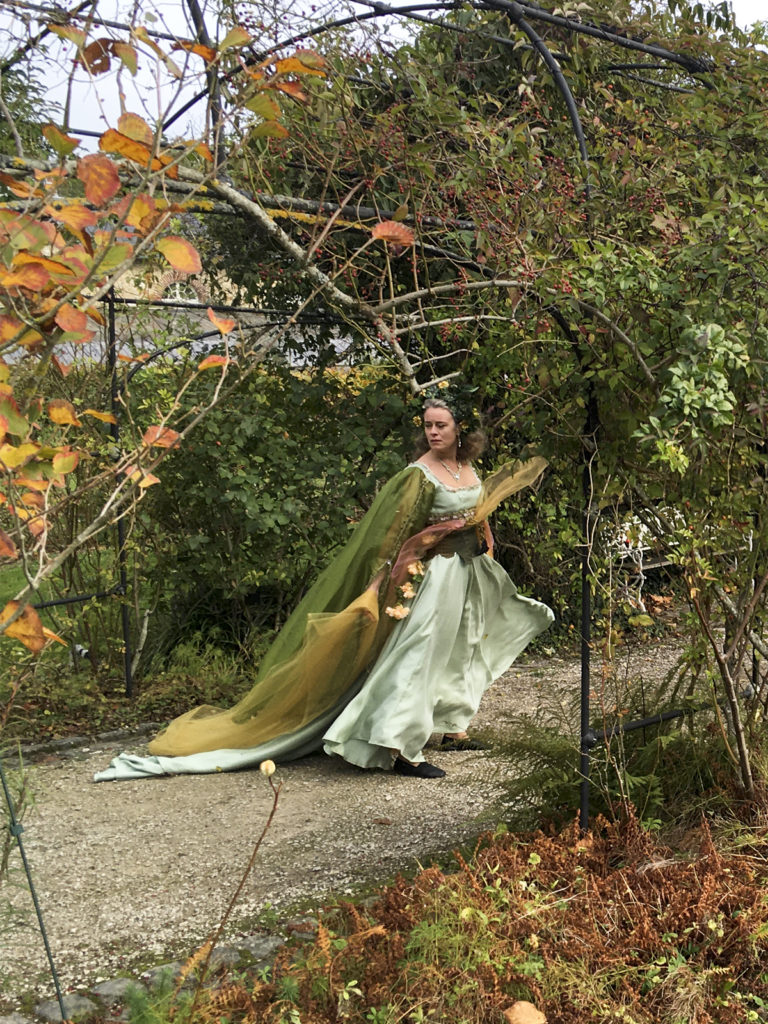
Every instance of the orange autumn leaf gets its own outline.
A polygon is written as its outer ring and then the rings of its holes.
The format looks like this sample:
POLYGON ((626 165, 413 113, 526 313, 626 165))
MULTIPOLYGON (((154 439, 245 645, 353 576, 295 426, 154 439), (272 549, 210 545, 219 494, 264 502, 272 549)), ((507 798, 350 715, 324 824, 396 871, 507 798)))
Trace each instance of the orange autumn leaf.
MULTIPOLYGON (((45 638, 41 621, 37 612, 31 605, 27 605, 18 617, 6 629, 4 635, 10 638, 19 640, 22 644, 35 653, 39 653, 45 645, 45 638)), ((19 601, 9 601, 0 612, 0 624, 7 622, 20 607, 19 601)))
POLYGON ((82 331, 87 328, 88 320, 86 313, 74 307, 69 303, 65 303, 58 311, 55 317, 56 324, 64 331, 82 331))
POLYGON ((80 426, 81 422, 78 418, 74 407, 71 403, 63 399, 55 399, 48 403, 47 411, 50 418, 54 423, 67 426, 80 426))
POLYGON ((59 209, 48 206, 43 210, 48 216, 64 225, 83 242, 85 242, 84 229, 94 226, 98 219, 95 212, 81 206, 70 205, 59 209))
POLYGON ((207 312, 208 317, 211 322, 219 331, 223 335, 230 333, 236 325, 236 319, 221 318, 215 313, 211 307, 208 307, 207 312))
MULTIPOLYGON (((150 146, 134 139, 114 129, 109 129, 101 137, 99 141, 99 148, 106 153, 115 153, 144 166, 149 164, 151 155, 150 146)), ((156 170, 162 166, 157 158, 152 158, 151 169, 156 170)))
POLYGON ((201 361, 198 365, 198 370, 203 370, 219 366, 225 366, 229 364, 230 360, 222 355, 210 355, 201 361))
POLYGON ((4 173, 0 173, 0 183, 4 184, 13 194, 20 198, 38 197, 44 194, 24 181, 20 181, 10 175, 4 173))
POLYGON ((201 57, 208 63, 212 63, 217 59, 218 55, 216 50, 200 43, 189 40, 178 40, 172 45, 171 50, 183 50, 201 57))
POLYGON ((67 642, 60 637, 48 628, 43 625, 42 631, 45 639, 57 642, 65 646, 69 646, 67 642))
POLYGON ((199 252, 186 240, 177 236, 167 236, 156 242, 156 246, 174 270, 187 274, 200 273, 202 268, 199 252))
POLYGON ((118 120, 118 129, 119 133, 145 145, 151 149, 154 141, 154 131, 150 126, 140 115, 129 112, 121 114, 118 120))
POLYGON ((301 87, 300 83, 292 81, 280 82, 276 83, 275 88, 280 91, 288 95, 297 101, 303 103, 308 102, 308 97, 301 87))
POLYGON ((294 56, 275 61, 275 69, 277 73, 295 73, 324 76, 325 61, 320 55, 311 51, 297 51, 294 56))
POLYGON ((101 206, 114 196, 119 190, 121 185, 116 165, 106 156, 97 153, 86 156, 80 159, 77 166, 77 178, 84 183, 87 200, 97 206, 101 206))
POLYGON ((0 285, 7 290, 11 289, 24 288, 34 291, 41 291, 49 281, 50 273, 41 262, 28 262, 18 270, 0 275, 0 285))
POLYGON ((16 558, 18 554, 17 549, 11 537, 0 528, 0 557, 7 558, 16 558))
POLYGON ((148 428, 145 432, 142 439, 147 446, 152 446, 164 448, 170 448, 177 444, 180 436, 178 432, 170 428, 157 425, 148 428))
POLYGON ((102 422, 113 424, 117 422, 116 417, 111 413, 103 412, 92 409, 84 409, 81 415, 87 415, 93 417, 102 422))
POLYGON ((124 473, 127 478, 134 482, 138 483, 140 489, 145 489, 160 482, 158 477, 151 473, 145 473, 138 467, 134 465, 130 465, 125 468, 124 473))
POLYGON ((390 221, 382 221, 373 226, 371 233, 372 238, 403 246, 409 246, 413 244, 415 235, 412 230, 406 226, 398 222, 389 220, 390 221))
POLYGON ((142 354, 138 356, 133 357, 122 353, 119 353, 117 357, 119 361, 127 362, 132 363, 141 363, 145 361, 149 358, 149 354, 142 354))
POLYGON ((72 367, 71 364, 65 364, 55 355, 51 355, 51 364, 56 368, 63 378, 67 377, 71 371, 72 367))
POLYGON ((213 156, 212 152, 207 144, 203 142, 199 142, 194 148, 194 152, 211 164, 213 161, 213 156))

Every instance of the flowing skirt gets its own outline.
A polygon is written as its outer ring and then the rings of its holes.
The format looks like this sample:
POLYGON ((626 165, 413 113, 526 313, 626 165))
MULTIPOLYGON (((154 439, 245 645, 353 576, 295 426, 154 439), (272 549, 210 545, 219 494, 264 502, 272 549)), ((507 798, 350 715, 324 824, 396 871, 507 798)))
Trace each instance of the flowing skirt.
POLYGON ((464 732, 477 711, 483 693, 511 664, 529 642, 552 622, 553 615, 548 606, 519 594, 506 572, 486 554, 466 561, 456 554, 450 557, 436 556, 429 561, 408 617, 398 622, 358 695, 347 704, 324 735, 324 750, 362 767, 391 768, 394 749, 412 763, 424 760, 422 749, 433 732, 464 732))

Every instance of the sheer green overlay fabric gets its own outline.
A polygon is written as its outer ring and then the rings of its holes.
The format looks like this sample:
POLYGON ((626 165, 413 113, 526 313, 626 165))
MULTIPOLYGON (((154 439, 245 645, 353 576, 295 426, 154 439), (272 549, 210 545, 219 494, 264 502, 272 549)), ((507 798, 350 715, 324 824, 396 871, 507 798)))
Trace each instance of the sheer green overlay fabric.
MULTIPOLYGON (((395 602, 395 589, 408 578, 407 567, 447 535, 477 523, 480 509, 485 517, 504 498, 535 481, 547 464, 539 458, 506 466, 485 483, 476 509, 469 515, 436 524, 428 524, 436 487, 415 465, 402 470, 385 485, 343 549, 325 569, 291 615, 265 657, 252 689, 230 710, 201 706, 177 718, 150 743, 151 758, 121 753, 110 768, 94 777, 98 781, 187 772, 211 772, 245 767, 266 758, 288 760, 318 749, 324 731, 358 692, 395 626, 395 620, 384 614, 384 609, 395 602)), ((491 540, 486 522, 478 525, 491 540)))

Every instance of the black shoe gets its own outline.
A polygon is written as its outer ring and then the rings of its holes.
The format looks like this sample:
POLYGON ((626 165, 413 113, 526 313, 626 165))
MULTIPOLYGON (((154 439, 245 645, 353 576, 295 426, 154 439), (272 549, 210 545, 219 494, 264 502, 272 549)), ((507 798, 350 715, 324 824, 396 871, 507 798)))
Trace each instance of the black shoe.
POLYGON ((438 747, 441 751, 478 751, 488 749, 482 742, 469 736, 460 738, 447 736, 444 736, 438 747))
POLYGON ((445 776, 446 772, 438 767, 427 762, 422 762, 414 765, 399 757, 394 761, 393 770, 396 774, 409 777, 431 779, 441 778, 445 776))

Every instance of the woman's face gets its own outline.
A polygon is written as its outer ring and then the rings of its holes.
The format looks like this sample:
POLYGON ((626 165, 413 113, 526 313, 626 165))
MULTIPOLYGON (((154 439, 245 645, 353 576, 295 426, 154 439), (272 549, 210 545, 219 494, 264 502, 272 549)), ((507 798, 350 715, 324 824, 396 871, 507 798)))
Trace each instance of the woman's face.
POLYGON ((456 448, 458 439, 458 428, 451 412, 447 409, 436 407, 429 407, 424 414, 424 426, 426 438, 431 451, 442 457, 447 456, 455 457, 456 448))

